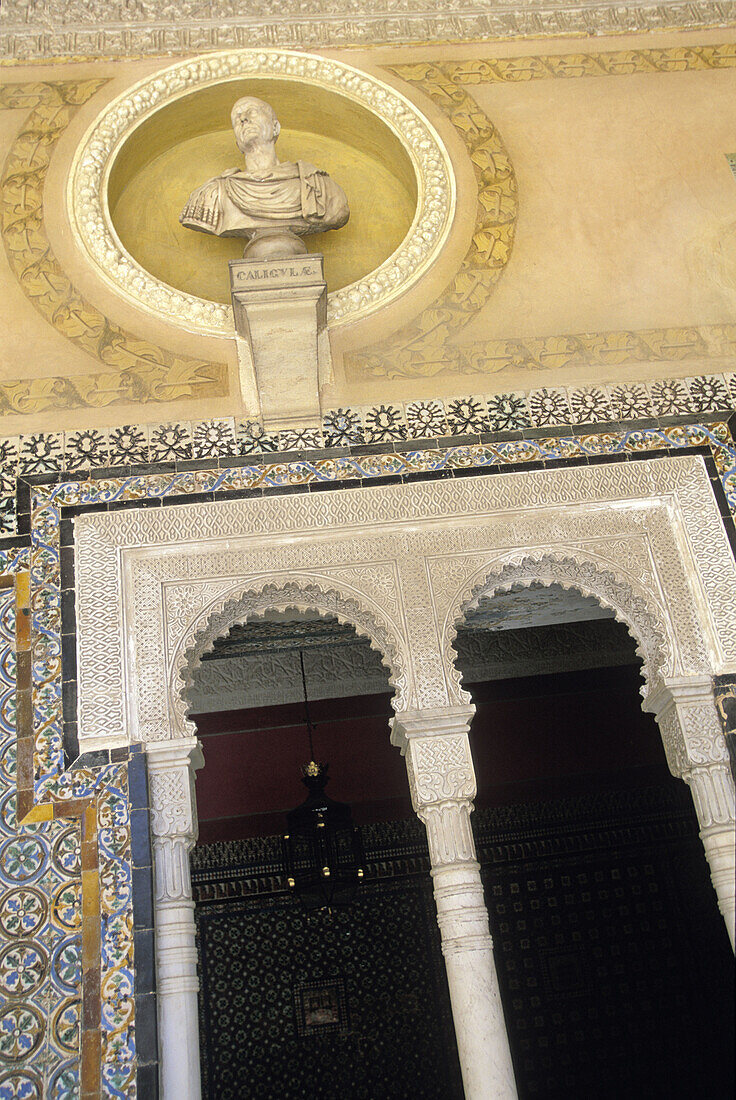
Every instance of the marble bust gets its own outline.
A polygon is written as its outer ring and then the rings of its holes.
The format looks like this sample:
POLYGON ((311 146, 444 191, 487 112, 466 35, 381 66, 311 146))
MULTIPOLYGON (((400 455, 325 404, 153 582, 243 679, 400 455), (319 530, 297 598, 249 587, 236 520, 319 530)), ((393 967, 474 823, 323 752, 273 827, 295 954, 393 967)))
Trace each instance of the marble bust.
POLYGON ((342 227, 349 219, 349 206, 343 190, 323 171, 304 161, 280 162, 276 155, 275 144, 280 131, 280 125, 272 106, 254 97, 242 97, 232 108, 231 119, 237 145, 244 156, 245 167, 229 169, 192 192, 179 218, 180 222, 188 228, 220 236, 241 236, 248 239, 243 258, 262 259, 294 256, 306 252, 302 236, 342 227))

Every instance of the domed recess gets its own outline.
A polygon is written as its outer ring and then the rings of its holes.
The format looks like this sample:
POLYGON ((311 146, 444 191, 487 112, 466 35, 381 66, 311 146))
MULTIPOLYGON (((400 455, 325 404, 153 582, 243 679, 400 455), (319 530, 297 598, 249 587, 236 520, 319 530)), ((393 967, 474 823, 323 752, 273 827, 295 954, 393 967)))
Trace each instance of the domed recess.
POLYGON ((153 277, 187 294, 219 303, 230 303, 227 261, 241 257, 244 240, 217 237, 183 228, 177 219, 191 191, 225 169, 243 164, 230 124, 230 108, 241 95, 254 95, 273 105, 282 127, 276 150, 280 160, 306 160, 327 171, 346 191, 352 213, 345 228, 305 238, 309 251, 324 253, 328 290, 336 291, 371 273, 397 249, 410 230, 417 207, 417 182, 412 163, 402 143, 379 117, 344 95, 301 81, 270 77, 227 80, 187 93, 144 118, 126 137, 114 158, 107 179, 106 195, 112 224, 125 250, 153 277))

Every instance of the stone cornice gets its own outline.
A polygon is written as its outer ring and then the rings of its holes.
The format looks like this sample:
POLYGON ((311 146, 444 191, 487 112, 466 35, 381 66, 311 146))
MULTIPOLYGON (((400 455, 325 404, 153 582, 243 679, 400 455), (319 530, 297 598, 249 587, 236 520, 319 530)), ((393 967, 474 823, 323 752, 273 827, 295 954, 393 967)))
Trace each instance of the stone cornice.
POLYGON ((163 55, 232 48, 277 46, 310 48, 440 41, 467 41, 521 37, 618 34, 647 31, 686 30, 734 25, 736 5, 732 0, 622 4, 592 0, 529 0, 513 3, 508 0, 456 0, 450 13, 442 0, 302 0, 255 0, 244 15, 237 0, 213 0, 206 6, 194 0, 138 0, 133 4, 100 0, 5 0, 0 11, 0 57, 22 60, 72 56, 98 57, 136 54, 163 55))

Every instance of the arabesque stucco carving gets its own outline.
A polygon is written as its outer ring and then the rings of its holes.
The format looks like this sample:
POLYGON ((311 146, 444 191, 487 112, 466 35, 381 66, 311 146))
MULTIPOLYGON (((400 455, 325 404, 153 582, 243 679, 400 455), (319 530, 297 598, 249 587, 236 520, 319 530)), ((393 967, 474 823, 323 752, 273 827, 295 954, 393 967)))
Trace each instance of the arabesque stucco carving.
POLYGON ((331 613, 355 625, 382 652, 396 688, 395 705, 399 712, 467 704, 455 667, 452 642, 458 617, 485 591, 520 583, 555 581, 593 595, 625 621, 638 643, 650 685, 678 676, 713 675, 736 667, 736 642, 729 622, 736 599, 736 571, 701 458, 682 457, 662 460, 320 493, 81 516, 76 521, 79 593, 80 739, 83 745, 168 739, 186 734, 184 687, 200 654, 229 625, 269 609, 293 606, 331 613))

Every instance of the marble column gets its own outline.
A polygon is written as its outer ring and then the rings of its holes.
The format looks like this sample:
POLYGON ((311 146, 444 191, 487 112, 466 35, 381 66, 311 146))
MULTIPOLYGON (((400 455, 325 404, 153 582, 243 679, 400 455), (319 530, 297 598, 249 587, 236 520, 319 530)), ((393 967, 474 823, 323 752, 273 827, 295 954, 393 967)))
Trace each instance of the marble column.
POLYGON ((517 1096, 504 1017, 499 992, 488 920, 470 821, 476 785, 467 731, 476 708, 469 706, 398 713, 392 724, 392 740, 405 756, 413 806, 427 831, 434 892, 466 1100, 503 1100, 517 1096))
POLYGON ((700 832, 718 901, 733 946, 734 942, 736 861, 734 848, 736 815, 733 778, 729 761, 729 754, 715 702, 712 680, 708 677, 683 677, 667 679, 647 699, 646 708, 654 712, 660 727, 668 764, 672 774, 684 780, 690 788, 700 826, 700 832))
POLYGON ((174 740, 147 744, 155 873, 155 928, 159 1045, 161 1061, 160 1082, 162 1100, 201 1100, 198 1022, 198 984, 194 913, 189 864, 189 854, 197 838, 197 819, 193 772, 203 764, 201 748, 196 738, 174 740))

